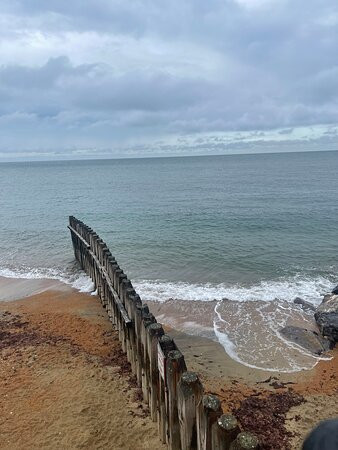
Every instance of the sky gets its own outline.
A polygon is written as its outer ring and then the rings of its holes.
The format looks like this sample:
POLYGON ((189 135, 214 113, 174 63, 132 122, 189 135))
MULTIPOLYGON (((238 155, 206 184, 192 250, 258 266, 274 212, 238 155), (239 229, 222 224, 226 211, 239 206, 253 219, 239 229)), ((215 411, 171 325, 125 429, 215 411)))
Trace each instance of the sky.
POLYGON ((338 150, 338 0, 66 0, 0 0, 0 161, 30 159, 62 159, 191 155, 286 151, 338 150))

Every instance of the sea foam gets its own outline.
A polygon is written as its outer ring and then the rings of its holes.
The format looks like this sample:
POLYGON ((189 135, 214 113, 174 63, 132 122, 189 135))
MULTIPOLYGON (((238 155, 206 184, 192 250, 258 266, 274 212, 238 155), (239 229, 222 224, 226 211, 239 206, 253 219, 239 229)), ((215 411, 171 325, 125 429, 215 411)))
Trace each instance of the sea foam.
POLYGON ((33 268, 25 267, 13 269, 4 267, 0 267, 0 276, 8 278, 29 279, 48 279, 57 280, 71 286, 81 292, 90 292, 94 291, 94 284, 90 278, 80 269, 75 268, 69 271, 64 271, 54 268, 33 268))
POLYGON ((296 275, 297 276, 277 280, 265 281, 247 286, 242 286, 238 284, 228 284, 224 283, 216 284, 206 283, 202 284, 198 284, 182 282, 170 282, 159 280, 146 280, 136 281, 133 283, 141 296, 144 300, 163 302, 171 298, 181 300, 192 301, 196 300, 203 301, 209 301, 225 299, 243 302, 248 301, 271 301, 278 299, 292 302, 296 297, 300 297, 316 305, 320 303, 323 295, 328 292, 333 287, 333 283, 328 279, 321 276, 317 276, 313 278, 296 275))

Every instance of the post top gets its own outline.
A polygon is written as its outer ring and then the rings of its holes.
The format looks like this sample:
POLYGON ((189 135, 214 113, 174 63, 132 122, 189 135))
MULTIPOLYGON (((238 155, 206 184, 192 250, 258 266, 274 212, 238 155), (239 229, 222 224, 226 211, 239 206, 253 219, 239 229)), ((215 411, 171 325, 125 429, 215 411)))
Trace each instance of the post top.
POLYGON ((254 435, 250 433, 246 432, 243 432, 239 433, 236 439, 236 441, 239 445, 241 449, 246 450, 253 450, 257 448, 259 443, 258 438, 254 435))
POLYGON ((238 422, 235 416, 231 414, 224 414, 218 418, 218 424, 220 427, 221 428, 226 431, 231 431, 237 428, 238 424, 238 422))
POLYGON ((168 358, 172 360, 178 360, 182 358, 183 358, 183 354, 178 350, 170 350, 168 354, 168 358))
POLYGON ((210 394, 208 394, 203 396, 202 401, 204 408, 208 409, 212 411, 217 412, 221 411, 221 403, 219 399, 219 398, 214 395, 210 394))
POLYGON ((151 324, 147 327, 149 334, 155 334, 157 331, 162 330, 163 330, 162 325, 162 324, 156 322, 151 324))
POLYGON ((183 373, 181 377, 181 382, 187 384, 193 384, 200 380, 199 379, 198 375, 194 372, 190 371, 187 371, 183 373))

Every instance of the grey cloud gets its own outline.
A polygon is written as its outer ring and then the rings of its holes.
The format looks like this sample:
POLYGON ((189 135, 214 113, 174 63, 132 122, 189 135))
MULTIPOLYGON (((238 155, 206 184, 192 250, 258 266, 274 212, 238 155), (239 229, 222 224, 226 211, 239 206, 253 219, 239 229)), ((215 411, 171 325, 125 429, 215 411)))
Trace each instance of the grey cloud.
MULTIPOLYGON (((0 115, 11 118, 21 132, 17 142, 37 142, 31 138, 38 131, 44 146, 64 129, 65 140, 83 145, 82 138, 94 146, 119 145, 122 140, 174 136, 206 132, 252 131, 258 134, 278 127, 285 147, 284 135, 291 134, 295 127, 338 123, 338 70, 336 53, 338 44, 338 7, 335 0, 269 0, 264 6, 246 8, 235 0, 173 0, 169 2, 149 0, 131 2, 119 0, 76 0, 72 1, 4 0, 0 8, 2 20, 1 36, 14 43, 18 36, 30 37, 24 47, 38 58, 38 52, 29 39, 37 39, 38 45, 52 38, 65 44, 64 48, 48 46, 39 63, 5 62, 9 52, 0 53, 0 115), (76 35, 81 57, 67 47, 67 40, 76 35), (102 48, 90 47, 91 32, 103 40, 102 48), (23 125, 21 114, 35 118, 23 125), (181 50, 186 49, 186 65, 181 50), (116 37, 116 48, 109 47, 116 37), (129 47, 134 45, 129 56, 126 60, 129 47), (167 56, 170 63, 161 65, 167 56), (91 52, 86 59, 86 47, 91 52)), ((15 140, 0 122, 4 145, 15 145, 15 140)))
POLYGON ((77 76, 86 75, 95 66, 91 65, 83 65, 75 67, 72 66, 67 56, 58 56, 60 57, 50 58, 47 63, 40 67, 27 67, 16 65, 7 66, 0 68, 0 83, 6 86, 18 89, 44 89, 52 87, 62 76, 77 76))

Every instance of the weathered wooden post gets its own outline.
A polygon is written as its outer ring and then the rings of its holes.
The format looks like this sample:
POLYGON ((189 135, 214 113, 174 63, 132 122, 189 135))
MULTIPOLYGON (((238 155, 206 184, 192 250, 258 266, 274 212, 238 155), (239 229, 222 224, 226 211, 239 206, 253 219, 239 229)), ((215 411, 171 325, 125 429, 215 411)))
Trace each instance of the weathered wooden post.
POLYGON ((126 334, 127 332, 124 320, 120 309, 118 307, 119 311, 120 322, 119 333, 119 337, 121 344, 122 349, 126 354, 126 334))
POLYGON ((198 450, 212 450, 212 440, 213 428, 217 426, 217 422, 218 418, 222 415, 221 403, 218 397, 209 394, 203 396, 197 408, 197 418, 198 440, 198 450))
POLYGON ((178 411, 178 415, 180 427, 181 445, 181 450, 193 450, 197 449, 197 432, 196 409, 203 395, 203 387, 196 373, 187 371, 183 373, 178 384, 177 397, 178 411))
POLYGON ((127 275, 123 273, 119 273, 118 275, 117 284, 116 290, 121 301, 122 301, 122 284, 124 280, 127 280, 127 275))
MULTIPOLYGON (((135 292, 131 286, 132 286, 130 281, 126 278, 124 278, 120 284, 120 293, 119 298, 125 309, 130 319, 130 315, 127 306, 131 306, 126 304, 129 299, 129 297, 127 297, 127 292, 131 294, 135 292)), ((131 363, 131 351, 132 343, 131 341, 132 337, 132 333, 131 326, 129 326, 127 331, 126 334, 126 348, 127 358, 130 363, 131 363)))
POLYGON ((157 321, 153 314, 149 313, 142 315, 141 326, 141 366, 142 370, 141 374, 142 392, 144 401, 149 404, 149 383, 150 363, 147 350, 147 327, 153 323, 157 321))
POLYGON ((113 301, 113 294, 111 291, 110 287, 108 287, 107 307, 107 313, 110 321, 113 322, 113 309, 112 305, 113 301))
POLYGON ((107 271, 111 282, 114 288, 114 276, 115 272, 119 267, 119 266, 116 260, 110 259, 108 264, 108 268, 107 271))
POLYGON ((259 443, 258 438, 254 435, 250 433, 245 432, 241 432, 237 437, 230 446, 230 450, 254 450, 258 449, 259 445, 259 443))
POLYGON ((96 242, 95 254, 97 258, 99 261, 100 263, 101 255, 101 249, 104 244, 103 240, 100 238, 98 238, 96 242))
POLYGON ((123 275, 123 270, 121 268, 117 268, 114 273, 113 285, 116 292, 118 293, 119 278, 122 273, 123 275))
POLYGON ((238 423, 236 417, 230 414, 223 414, 218 418, 217 423, 218 426, 213 428, 212 443, 212 450, 229 450, 231 442, 236 438, 240 431, 238 423))
POLYGON ((186 365, 182 353, 178 350, 173 350, 168 353, 166 360, 167 383, 168 391, 168 407, 169 429, 168 427, 169 435, 168 445, 170 450, 177 450, 181 448, 180 435, 180 428, 178 416, 177 399, 177 389, 178 383, 183 372, 186 371, 186 365))
POLYGON ((132 372, 136 375, 137 369, 137 340, 138 338, 136 334, 136 330, 137 310, 141 308, 142 302, 140 298, 137 294, 133 295, 128 293, 128 298, 127 303, 128 307, 127 311, 130 318, 132 322, 132 325, 130 329, 130 339, 131 355, 131 359, 130 363, 131 363, 132 372))
POLYGON ((158 348, 158 354, 159 398, 158 423, 158 429, 161 441, 165 444, 168 440, 168 395, 167 382, 166 363, 166 359, 169 352, 176 349, 176 345, 171 337, 165 334, 159 339, 158 348))
POLYGON ((159 338, 164 335, 164 331, 161 324, 157 323, 152 323, 147 328, 147 352, 149 360, 149 404, 151 417, 154 422, 158 421, 157 420, 158 392, 158 360, 157 356, 158 342, 159 338))
POLYGON ((136 373, 138 385, 140 388, 142 385, 142 350, 141 333, 142 317, 147 314, 149 314, 149 309, 148 307, 145 303, 144 305, 136 306, 136 313, 135 328, 136 342, 137 358, 137 362, 136 373))
POLYGON ((103 257, 103 265, 106 271, 107 271, 109 260, 110 257, 112 257, 112 255, 110 251, 107 246, 107 250, 105 252, 104 250, 103 257))
POLYGON ((134 294, 135 292, 131 282, 126 276, 121 279, 120 280, 120 299, 125 306, 126 306, 126 295, 129 290, 133 291, 134 294))
POLYGON ((131 321, 131 324, 128 330, 128 338, 127 357, 129 362, 130 362, 133 373, 135 373, 135 363, 134 365, 135 357, 135 325, 133 319, 134 302, 134 298, 135 290, 129 288, 125 294, 125 305, 127 314, 131 321))

